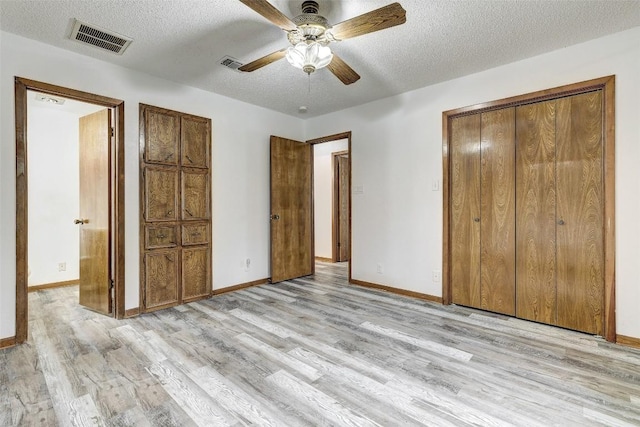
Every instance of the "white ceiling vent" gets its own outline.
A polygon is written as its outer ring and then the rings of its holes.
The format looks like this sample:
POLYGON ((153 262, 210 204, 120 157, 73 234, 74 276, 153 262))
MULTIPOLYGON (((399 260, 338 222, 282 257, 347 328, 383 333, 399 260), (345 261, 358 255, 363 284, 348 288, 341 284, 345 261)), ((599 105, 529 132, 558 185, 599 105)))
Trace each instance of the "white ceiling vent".
POLYGON ((70 37, 71 39, 103 49, 121 55, 130 44, 132 39, 108 30, 103 29, 93 25, 79 21, 76 18, 70 37))
POLYGON ((233 70, 236 71, 241 72, 238 70, 241 66, 245 65, 236 59, 232 57, 228 56, 224 56, 220 61, 219 63, 224 66, 233 70))

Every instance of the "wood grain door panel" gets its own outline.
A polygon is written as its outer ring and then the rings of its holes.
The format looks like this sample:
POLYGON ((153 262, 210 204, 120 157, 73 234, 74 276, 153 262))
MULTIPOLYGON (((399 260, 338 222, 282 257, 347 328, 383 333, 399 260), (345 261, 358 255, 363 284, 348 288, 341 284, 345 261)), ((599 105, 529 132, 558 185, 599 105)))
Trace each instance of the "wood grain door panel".
POLYGON ((211 266, 210 251, 208 247, 194 247, 192 248, 183 248, 182 253, 182 299, 184 302, 205 297, 209 297, 211 293, 211 266))
POLYGON ((150 309, 161 308, 177 304, 179 295, 179 249, 170 249, 168 250, 158 250, 145 253, 144 257, 145 279, 145 309, 150 309))
POLYGON ((179 160, 180 134, 179 120, 177 114, 173 112, 156 108, 146 108, 144 114, 144 136, 145 140, 144 161, 151 163, 158 163, 172 165, 177 165, 179 160))
POLYGON ((338 220, 337 222, 338 232, 336 233, 338 241, 337 261, 342 262, 349 261, 349 253, 350 255, 349 245, 349 159, 348 155, 341 155, 336 157, 338 172, 337 174, 338 178, 337 188, 338 196, 338 220))
POLYGON ((210 141, 208 140, 210 136, 209 121, 205 119, 192 116, 183 116, 181 119, 181 164, 186 167, 190 167, 205 168, 209 167, 210 151, 210 141))
POLYGON ((555 173, 556 161, 555 138, 556 100, 543 102, 516 107, 516 227, 517 231, 516 250, 516 311, 518 317, 554 325, 557 319, 556 300, 556 183, 555 173))
POLYGON ((559 99, 557 105, 557 277, 557 300, 558 312, 557 325, 602 336, 604 328, 604 289, 603 210, 604 202, 603 195, 602 92, 598 91, 559 99))
POLYGON ((310 144, 278 137, 271 136, 271 279, 273 283, 312 274, 314 270, 312 199, 313 183, 313 150, 310 144))
POLYGON ((178 208, 178 170, 174 168, 153 167, 147 166, 144 171, 144 195, 145 199, 144 206, 144 216, 146 221, 176 221, 178 218, 177 212, 178 208))
POLYGON ((450 221, 451 225, 450 246, 452 263, 451 268, 452 302, 467 306, 480 307, 481 303, 480 278, 480 147, 480 114, 455 118, 451 122, 450 133, 451 137, 450 152, 451 163, 450 170, 451 194, 450 199, 451 207, 450 221))
POLYGON ((155 249, 172 247, 176 247, 179 241, 177 227, 176 225, 149 225, 145 227, 145 249, 155 249))
POLYGON ((79 147, 80 169, 79 174, 80 216, 85 222, 80 225, 79 304, 101 313, 108 314, 112 311, 110 260, 110 176, 109 168, 111 131, 111 115, 107 108, 79 119, 79 147))
POLYGON ((515 108, 507 108, 481 114, 481 159, 480 178, 481 222, 480 226, 481 246, 480 262, 481 268, 481 308, 492 311, 515 316, 515 108))
POLYGON ((185 246, 196 245, 200 245, 209 243, 211 234, 209 230, 210 230, 209 223, 200 223, 196 224, 186 224, 182 225, 182 245, 185 246))
POLYGON ((181 184, 182 209, 180 217, 184 220, 202 220, 210 218, 210 176, 206 170, 182 169, 181 184))

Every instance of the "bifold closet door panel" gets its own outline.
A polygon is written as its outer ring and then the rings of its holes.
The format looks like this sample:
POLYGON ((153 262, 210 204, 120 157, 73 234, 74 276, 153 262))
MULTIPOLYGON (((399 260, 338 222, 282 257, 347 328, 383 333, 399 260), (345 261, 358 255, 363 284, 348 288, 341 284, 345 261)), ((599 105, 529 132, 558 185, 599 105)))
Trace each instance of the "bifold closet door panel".
POLYGON ((481 166, 480 173, 481 209, 480 222, 481 252, 481 308, 487 310, 511 315, 515 315, 515 108, 506 108, 481 114, 481 166))
POLYGON ((480 283, 480 114, 457 117, 451 121, 450 168, 451 196, 450 195, 451 213, 451 268, 452 302, 458 304, 476 307, 480 307, 481 300, 480 283))
POLYGON ((146 107, 144 110, 144 134, 145 142, 143 158, 145 162, 172 165, 177 165, 179 160, 180 140, 180 127, 178 114, 174 112, 152 107, 146 107))
POLYGON ((557 100, 556 138, 557 168, 557 325, 598 335, 603 335, 604 262, 603 239, 603 192, 602 93, 598 91, 557 100))
POLYGON ((556 323, 556 186, 555 171, 556 167, 555 138, 556 100, 516 107, 516 299, 516 316, 522 318, 552 324, 556 323))

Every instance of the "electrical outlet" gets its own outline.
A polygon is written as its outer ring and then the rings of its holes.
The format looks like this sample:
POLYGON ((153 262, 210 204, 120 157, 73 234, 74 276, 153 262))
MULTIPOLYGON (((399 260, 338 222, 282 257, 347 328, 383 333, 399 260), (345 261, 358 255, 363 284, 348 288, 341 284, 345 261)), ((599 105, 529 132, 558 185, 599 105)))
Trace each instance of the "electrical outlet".
POLYGON ((66 262, 61 262, 59 263, 58 264, 58 270, 59 272, 63 272, 66 271, 66 262))
POLYGON ((436 283, 439 283, 441 280, 441 271, 439 270, 433 270, 432 273, 432 281, 436 283))
POLYGON ((244 267, 245 271, 249 271, 250 270, 250 266, 251 262, 250 258, 246 258, 244 267))
POLYGON ((376 270, 378 274, 383 274, 383 265, 380 263, 378 263, 376 267, 377 267, 376 270))

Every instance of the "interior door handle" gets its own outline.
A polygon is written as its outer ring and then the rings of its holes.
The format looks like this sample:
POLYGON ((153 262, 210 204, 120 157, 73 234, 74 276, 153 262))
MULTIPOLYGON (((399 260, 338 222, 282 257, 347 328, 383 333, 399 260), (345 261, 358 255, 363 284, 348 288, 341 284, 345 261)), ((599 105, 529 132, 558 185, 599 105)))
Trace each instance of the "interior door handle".
POLYGON ((80 224, 80 225, 88 223, 90 221, 87 219, 75 219, 74 222, 74 224, 80 224))
POLYGON ((274 214, 270 216, 271 220, 279 220, 280 218, 281 217, 277 214, 274 214))

